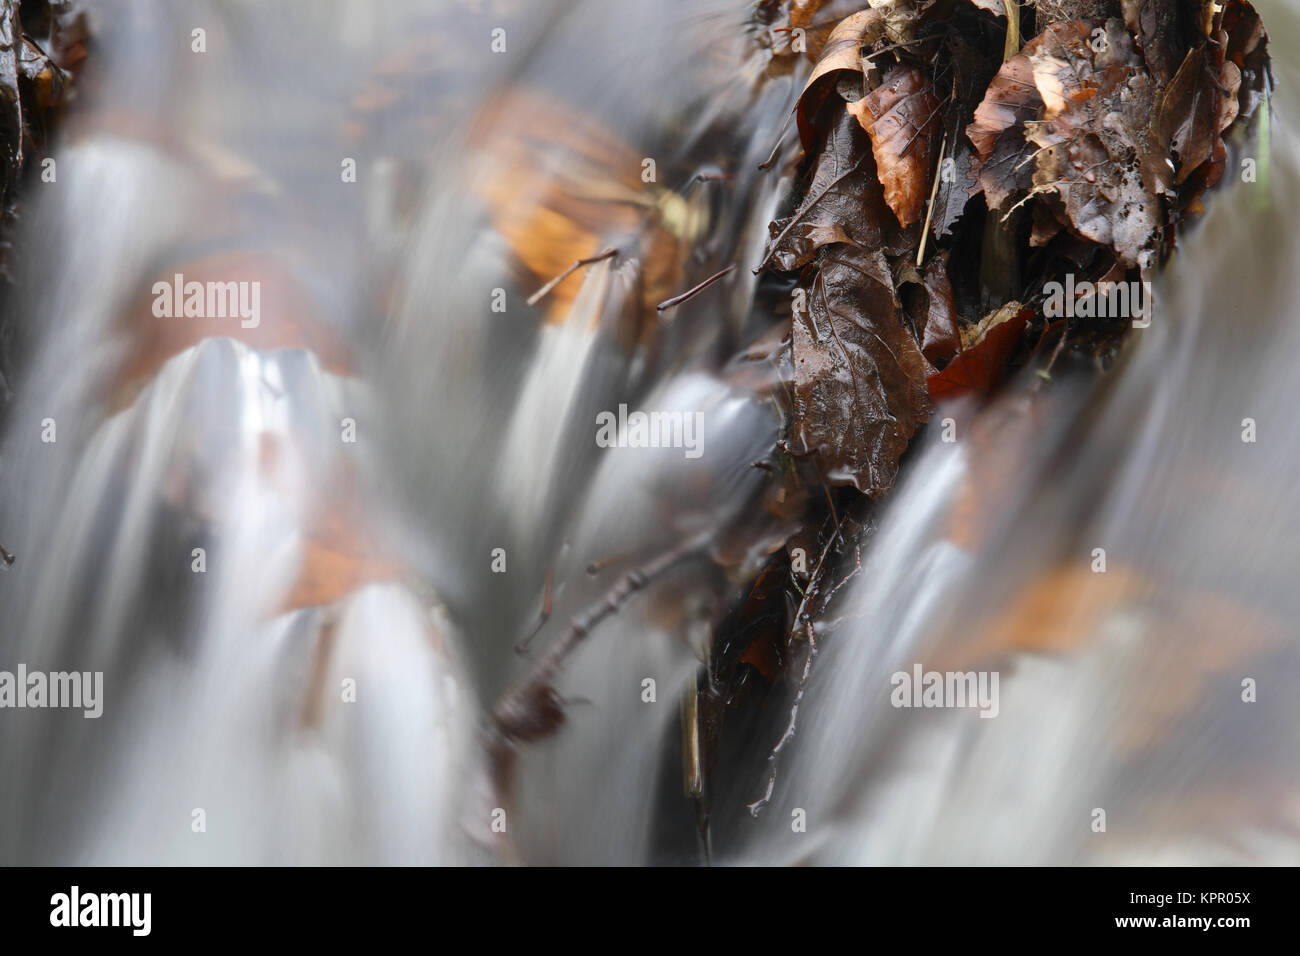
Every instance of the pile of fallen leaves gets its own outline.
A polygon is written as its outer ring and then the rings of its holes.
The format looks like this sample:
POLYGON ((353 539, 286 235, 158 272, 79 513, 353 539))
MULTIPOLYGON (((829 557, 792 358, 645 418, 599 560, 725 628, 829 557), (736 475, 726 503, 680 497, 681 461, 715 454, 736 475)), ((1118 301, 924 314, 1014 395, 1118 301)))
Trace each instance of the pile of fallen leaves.
MULTIPOLYGON (((706 677, 683 703, 684 777, 706 845, 713 812, 741 788, 756 813, 772 793, 779 753, 791 737, 821 635, 834 633, 833 599, 859 570, 875 499, 894 484, 903 452, 940 402, 960 396, 987 397, 1031 360, 1045 374, 1062 354, 1081 354, 1105 365, 1131 326, 1131 316, 1098 317, 1086 306, 1046 316, 1047 286, 1150 281, 1205 193, 1228 172, 1228 144, 1267 100, 1267 36, 1246 0, 1038 0, 757 0, 748 34, 767 51, 765 77, 802 86, 786 131, 764 168, 791 184, 758 264, 757 314, 774 315, 773 327, 733 356, 724 373, 788 406, 784 452, 754 464, 773 473, 760 506, 717 531, 708 553, 738 589, 714 620, 706 677), (767 794, 748 793, 753 748, 770 748, 767 794), (769 740, 773 713, 789 715, 778 741, 769 740), (752 555, 769 555, 755 571, 752 555)), ((735 262, 678 296, 710 256, 696 179, 680 195, 640 179, 639 150, 588 118, 533 92, 511 91, 485 112, 473 139, 480 175, 473 185, 512 251, 531 306, 546 299, 546 321, 586 327, 617 314, 622 342, 665 354, 665 325, 646 317, 675 307, 738 267, 735 262), (602 270, 584 286, 573 273, 588 266, 602 270), (613 263, 639 281, 614 282, 613 263)), ((554 733, 564 718, 552 682, 565 654, 602 619, 685 552, 668 551, 618 581, 496 706, 501 780, 510 747, 554 733)), ((382 70, 382 82, 353 105, 359 136, 376 129, 386 104, 427 101, 389 88, 395 71, 382 70)), ((963 506, 963 535, 978 535, 979 509, 963 506)), ((714 183, 741 179, 734 171, 709 177, 714 183)), ((408 59, 432 63, 421 49, 408 59)))
MULTIPOLYGON (((1132 327, 1132 315, 1102 317, 1080 297, 1077 308, 1046 309, 1049 283, 1082 292, 1103 283, 1151 281, 1210 188, 1227 175, 1230 143, 1241 142, 1269 92, 1267 38, 1258 15, 1246 0, 1037 0, 765 0, 755 7, 756 34, 770 51, 769 76, 806 76, 793 116, 800 147, 782 168, 793 184, 757 272, 791 296, 790 320, 779 350, 790 420, 786 476, 807 508, 796 531, 718 628, 711 668, 721 699, 701 701, 710 728, 749 720, 770 689, 787 684, 788 727, 770 753, 769 797, 781 749, 790 737, 822 629, 833 631, 832 598, 859 570, 875 499, 894 485, 903 452, 939 403, 965 396, 982 402, 1027 364, 1048 376, 1057 357, 1068 354, 1105 368, 1132 327)), ((744 746, 744 733, 714 731, 713 752, 744 746)))
POLYGON ((1070 274, 1078 284, 1148 280, 1168 255, 1184 222, 1201 211, 1200 196, 1225 176, 1229 156, 1224 137, 1245 126, 1268 93, 1267 39, 1258 15, 1246 0, 1041 0, 1037 3, 991 0, 793 0, 760 4, 756 14, 770 43, 773 73, 809 72, 795 112, 802 154, 793 161, 796 186, 786 215, 773 223, 762 269, 792 284, 792 452, 812 456, 825 479, 874 496, 893 485, 900 456, 937 401, 964 393, 988 393, 1043 342, 1110 356, 1130 323, 1124 318, 1050 320, 1044 313, 1044 287, 1070 274))

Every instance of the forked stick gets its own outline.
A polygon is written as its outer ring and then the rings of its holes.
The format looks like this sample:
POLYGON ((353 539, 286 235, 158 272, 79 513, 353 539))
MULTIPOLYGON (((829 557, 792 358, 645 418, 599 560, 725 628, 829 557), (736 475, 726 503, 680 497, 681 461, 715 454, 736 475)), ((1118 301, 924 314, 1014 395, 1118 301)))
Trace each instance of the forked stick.
POLYGON ((710 535, 702 534, 676 545, 623 575, 600 600, 573 617, 567 631, 546 650, 523 680, 507 691, 494 708, 493 719, 500 743, 540 740, 556 731, 564 719, 560 699, 554 689, 553 684, 566 658, 587 635, 606 618, 617 612, 630 598, 679 564, 701 553, 712 539, 710 535))
MULTIPOLYGON (((820 556, 806 592, 796 612, 791 632, 791 638, 802 625, 808 637, 808 648, 794 699, 790 711, 788 724, 781 738, 768 754, 770 768, 764 794, 757 800, 747 806, 752 816, 757 817, 770 802, 776 784, 780 754, 794 737, 797 726, 798 711, 805 693, 815 657, 819 649, 812 619, 813 610, 809 605, 820 593, 822 578, 822 569, 830 550, 841 536, 838 525, 832 533, 820 556)), ((860 561, 852 574, 856 574, 860 567, 860 561)), ((839 589, 837 585, 831 596, 839 589)))

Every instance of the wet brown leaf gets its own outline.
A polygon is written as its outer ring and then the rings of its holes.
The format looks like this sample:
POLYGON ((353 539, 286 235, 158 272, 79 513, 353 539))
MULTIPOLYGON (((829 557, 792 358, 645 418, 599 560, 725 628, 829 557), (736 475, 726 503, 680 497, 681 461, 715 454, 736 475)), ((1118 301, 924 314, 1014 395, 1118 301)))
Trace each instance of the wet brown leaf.
POLYGON ((1029 161, 1034 151, 1025 136, 1025 122, 1036 119, 1044 104, 1034 81, 1033 67, 1026 52, 1022 52, 1005 61, 989 87, 966 131, 976 153, 970 164, 971 170, 985 196, 988 209, 999 209, 1013 193, 1031 188, 1033 168, 1029 161))
POLYGON ((925 384, 928 364, 902 320, 888 265, 882 253, 845 244, 824 247, 818 254, 818 271, 809 290, 808 311, 796 314, 793 324, 794 396, 795 419, 790 448, 797 454, 816 454, 828 481, 853 484, 859 491, 874 496, 891 487, 898 471, 898 460, 918 426, 929 417, 931 407, 925 384))
POLYGON ((881 242, 881 224, 889 219, 882 188, 878 181, 869 138, 848 111, 842 111, 836 123, 828 127, 820 138, 813 172, 802 203, 794 216, 771 224, 772 235, 764 265, 771 263, 783 271, 795 271, 809 263, 819 248, 832 243, 850 242, 866 248, 874 247, 881 242))
POLYGON ((0 4, 0 197, 7 197, 16 182, 24 161, 24 106, 19 88, 19 50, 22 45, 22 28, 18 17, 19 5, 15 3, 0 4))
MULTIPOLYGON (((1221 135, 1237 117, 1240 108, 1239 93, 1243 71, 1233 62, 1224 58, 1230 40, 1227 32, 1218 32, 1212 45, 1204 45, 1189 51, 1161 98, 1153 135, 1160 143, 1167 143, 1178 158, 1176 182, 1182 184, 1204 163, 1212 161, 1222 148, 1221 135)), ((1216 174, 1206 185, 1218 180, 1216 174)))
POLYGON ((886 202, 904 229, 919 218, 930 191, 930 181, 939 140, 938 115, 940 104, 922 69, 901 64, 887 74, 879 87, 847 108, 871 137, 872 149, 886 202))
POLYGON ((1219 129, 1219 93, 1215 86, 1218 71, 1213 67, 1206 49, 1200 48, 1188 52, 1161 99, 1155 133, 1161 141, 1168 142, 1178 157, 1178 173, 1175 181, 1181 183, 1198 167, 1212 156, 1219 129))
POLYGON ((978 185, 983 192, 989 209, 1005 212, 1008 200, 1014 194, 1032 190, 1034 168, 1033 160, 1035 150, 1033 144, 1026 140, 1023 129, 1018 127, 1005 131, 998 139, 988 160, 981 165, 978 172, 978 185))
POLYGON ((937 256, 930 259, 926 265, 919 305, 914 314, 917 320, 916 324, 921 331, 921 345, 923 354, 933 366, 942 367, 960 350, 961 344, 951 282, 942 258, 937 256))
POLYGON ((1165 188, 1164 153, 1149 134, 1154 108, 1154 87, 1122 23, 1114 18, 1103 24, 1093 21, 1073 21, 1053 24, 1026 47, 1037 88, 1044 102, 1042 121, 1028 125, 1027 140, 1037 147, 1033 180, 1035 191, 1047 193, 1080 236, 1113 248, 1126 266, 1144 265, 1162 216, 1157 196, 1165 188))
POLYGON ((835 78, 843 71, 862 72, 861 47, 876 43, 884 33, 884 20, 875 10, 867 9, 851 15, 839 23, 831 33, 822 49, 821 56, 800 95, 796 108, 796 117, 802 145, 806 153, 811 150, 817 137, 813 119, 834 88, 835 78))
POLYGON ((1037 117, 1043 102, 1034 81, 1034 72, 1028 56, 1023 52, 1004 62, 975 112, 974 120, 967 128, 967 134, 981 161, 988 159, 999 136, 1005 131, 1037 117))
POLYGON ((1262 100, 1268 77, 1268 38, 1261 20, 1251 4, 1242 0, 1229 0, 1224 9, 1219 29, 1227 35, 1226 56, 1240 71, 1241 79, 1238 97, 1239 103, 1238 115, 1242 118, 1249 119, 1262 100))
POLYGON ((942 239, 951 233, 954 226, 964 213, 969 199, 979 191, 979 183, 972 169, 974 158, 971 148, 962 141, 948 149, 946 158, 952 158, 951 175, 946 177, 941 175, 931 220, 931 232, 935 239, 942 239))

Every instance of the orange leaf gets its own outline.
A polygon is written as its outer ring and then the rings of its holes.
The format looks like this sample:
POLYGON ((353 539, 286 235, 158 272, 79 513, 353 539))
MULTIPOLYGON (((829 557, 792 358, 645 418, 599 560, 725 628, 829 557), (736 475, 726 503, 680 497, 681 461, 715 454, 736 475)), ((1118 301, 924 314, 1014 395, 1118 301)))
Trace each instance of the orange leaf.
POLYGON ((929 179, 933 165, 939 125, 936 121, 940 104, 922 70, 913 66, 901 65, 891 70, 880 86, 865 97, 849 105, 848 110, 868 133, 886 201, 904 229, 919 218, 929 191, 929 179))

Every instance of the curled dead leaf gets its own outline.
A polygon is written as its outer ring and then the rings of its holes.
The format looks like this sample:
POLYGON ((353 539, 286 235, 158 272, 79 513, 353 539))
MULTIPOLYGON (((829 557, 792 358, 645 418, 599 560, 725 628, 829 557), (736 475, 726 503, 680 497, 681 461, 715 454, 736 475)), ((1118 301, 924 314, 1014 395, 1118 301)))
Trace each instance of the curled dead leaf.
POLYGON ((1028 56, 1023 52, 1004 62, 974 114, 974 120, 967 128, 967 134, 981 160, 988 160, 998 138, 1005 130, 1036 118, 1043 102, 1034 81, 1034 72, 1028 56))
POLYGON ((884 31, 883 17, 873 9, 867 9, 851 15, 840 22, 831 33, 822 49, 821 56, 800 95, 796 108, 796 116, 801 142, 806 153, 810 151, 817 139, 813 119, 834 86, 834 77, 842 71, 862 71, 861 48, 878 42, 884 31))
MULTIPOLYGON (((481 110, 470 139, 479 156, 471 186, 487 205, 494 226, 528 274, 526 283, 535 290, 570 268, 574 262, 594 256, 620 240, 628 260, 637 260, 640 305, 652 307, 680 290, 684 260, 701 224, 702 214, 678 195, 641 181, 641 154, 595 120, 547 96, 517 87, 500 92, 481 110)), ((576 272, 557 284, 544 300, 549 323, 565 321, 587 276, 576 272)))

